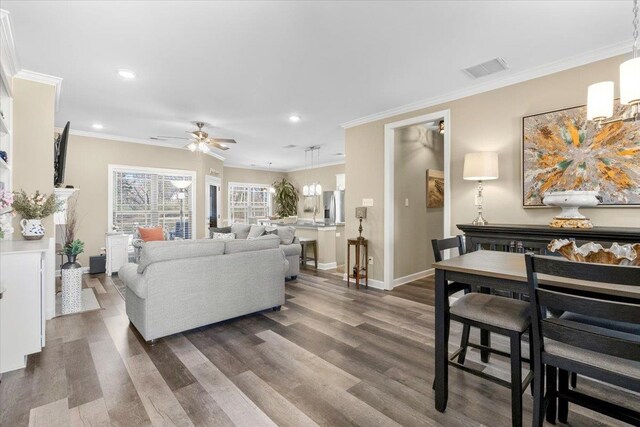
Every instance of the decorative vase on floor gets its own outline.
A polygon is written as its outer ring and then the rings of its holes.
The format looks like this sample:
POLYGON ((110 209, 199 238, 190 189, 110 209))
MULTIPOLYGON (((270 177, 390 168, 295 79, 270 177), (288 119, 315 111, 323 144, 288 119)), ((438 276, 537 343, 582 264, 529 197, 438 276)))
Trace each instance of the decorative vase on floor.
POLYGON ((82 300, 81 296, 82 286, 82 269, 80 264, 76 260, 76 255, 67 255, 69 261, 63 265, 61 270, 62 288, 62 314, 68 314, 77 312, 82 309, 82 300))
POLYGON ((20 222, 23 237, 27 240, 39 240, 43 238, 45 233, 45 230, 42 224, 41 219, 22 219, 20 222))

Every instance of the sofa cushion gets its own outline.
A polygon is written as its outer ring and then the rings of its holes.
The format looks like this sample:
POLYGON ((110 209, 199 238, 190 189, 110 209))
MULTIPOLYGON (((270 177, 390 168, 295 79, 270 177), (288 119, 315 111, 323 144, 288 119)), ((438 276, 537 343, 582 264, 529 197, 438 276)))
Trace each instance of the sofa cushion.
POLYGON ((302 252, 300 244, 291 244, 289 245, 280 245, 280 247, 283 251, 285 255, 285 256, 289 257, 290 256, 299 256, 302 252))
POLYGON ((231 240, 225 242, 225 254, 231 254, 235 253, 255 251, 278 248, 279 246, 279 238, 276 236, 261 236, 261 237, 249 240, 231 240))
POLYGON ((292 244, 295 237, 295 233, 296 229, 292 226, 282 226, 277 228, 277 235, 279 236, 281 244, 286 245, 292 244))
POLYGON ((236 235, 236 239, 247 239, 248 236, 251 228, 251 225, 245 224, 232 224, 231 227, 231 232, 232 232, 236 235))
POLYGON ((142 248, 137 271, 142 274, 148 266, 154 263, 168 260, 218 255, 223 255, 225 247, 225 242, 218 240, 203 239, 199 240, 156 241, 146 243, 142 248))
POLYGON ((213 237, 213 233, 231 233, 231 227, 229 226, 227 227, 210 227, 209 230, 209 234, 211 238, 213 237))
POLYGON ((162 227, 151 227, 147 228, 143 227, 138 227, 137 231, 140 237, 144 242, 157 241, 161 241, 165 240, 164 231, 162 227))
POLYGON ((255 225, 251 225, 249 233, 247 239, 254 239, 263 235, 266 227, 261 225, 257 225, 253 224, 255 225))
POLYGON ((231 240, 235 239, 235 234, 230 232, 229 233, 213 232, 213 235, 210 237, 215 240, 231 240))

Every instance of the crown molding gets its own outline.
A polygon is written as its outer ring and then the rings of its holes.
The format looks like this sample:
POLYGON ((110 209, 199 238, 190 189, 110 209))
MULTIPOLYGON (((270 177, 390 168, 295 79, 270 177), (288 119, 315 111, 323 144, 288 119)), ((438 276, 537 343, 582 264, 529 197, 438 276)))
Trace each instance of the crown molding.
POLYGON ((305 170, 311 171, 318 168, 327 167, 336 165, 345 164, 345 160, 341 160, 343 161, 332 162, 320 164, 311 168, 299 167, 287 169, 271 169, 260 167, 253 167, 244 165, 228 164, 223 165, 226 168, 230 168, 251 170, 255 170, 269 172, 287 173, 305 170))
POLYGON ((55 86, 55 111, 58 111, 61 92, 61 87, 63 78, 49 75, 28 70, 23 69, 18 72, 15 77, 36 82, 55 86))
POLYGON ((2 60, 2 65, 8 75, 13 76, 17 73, 20 68, 16 53, 10 16, 10 12, 0 9, 0 22, 1 32, 0 47, 2 54, 1 56, 2 60))
POLYGON ((285 172, 293 172, 307 170, 311 172, 315 169, 319 168, 332 166, 344 164, 346 163, 346 160, 342 160, 340 161, 324 163, 317 165, 312 168, 301 167, 289 169, 285 172))
MULTIPOLYGON (((75 130, 70 130, 69 134, 76 136, 88 137, 107 140, 112 140, 122 142, 133 143, 153 146, 181 150, 188 150, 185 148, 180 148, 161 141, 149 141, 144 139, 121 136, 87 131, 75 130)), ((204 153, 225 162, 225 157, 210 151, 209 153, 204 153)))
POLYGON ((473 85, 469 87, 405 105, 366 116, 342 123, 341 127, 345 129, 388 118, 464 98, 530 80, 581 66, 630 52, 632 41, 624 42, 610 45, 594 50, 513 74, 509 74, 502 78, 473 85))

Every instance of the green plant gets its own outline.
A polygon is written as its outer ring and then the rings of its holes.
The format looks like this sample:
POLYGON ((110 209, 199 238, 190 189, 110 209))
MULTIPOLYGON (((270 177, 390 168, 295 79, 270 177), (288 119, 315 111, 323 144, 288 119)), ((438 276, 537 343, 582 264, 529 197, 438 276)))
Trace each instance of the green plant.
POLYGON ((67 255, 76 255, 80 254, 84 252, 84 242, 78 239, 76 239, 65 245, 64 249, 64 253, 67 255))
POLYGON ((293 216, 297 214, 297 206, 299 198, 298 192, 292 183, 283 178, 282 179, 273 183, 275 189, 275 193, 273 199, 276 205, 276 214, 280 217, 293 216))
POLYGON ((57 200, 55 194, 46 195, 37 191, 33 194, 29 195, 23 190, 14 193, 14 198, 12 206, 14 211, 21 215, 25 219, 41 219, 51 215, 59 210, 63 202, 57 200))

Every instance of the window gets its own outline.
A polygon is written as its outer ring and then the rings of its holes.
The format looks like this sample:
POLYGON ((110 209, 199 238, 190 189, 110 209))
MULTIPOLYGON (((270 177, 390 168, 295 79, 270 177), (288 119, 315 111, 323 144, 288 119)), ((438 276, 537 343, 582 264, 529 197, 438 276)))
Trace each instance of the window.
POLYGON ((270 216, 271 206, 270 193, 268 184, 229 183, 228 188, 228 216, 230 224, 237 223, 249 223, 251 218, 262 217, 262 218, 270 216))
POLYGON ((196 172, 188 171, 109 165, 109 230, 115 230, 128 234, 134 234, 138 227, 148 227, 161 226, 169 232, 171 237, 181 237, 188 238, 195 234, 195 206, 194 187, 196 180, 196 172), (193 182, 185 189, 180 191, 171 181, 189 181, 193 182), (181 226, 181 206, 184 226, 181 226))

